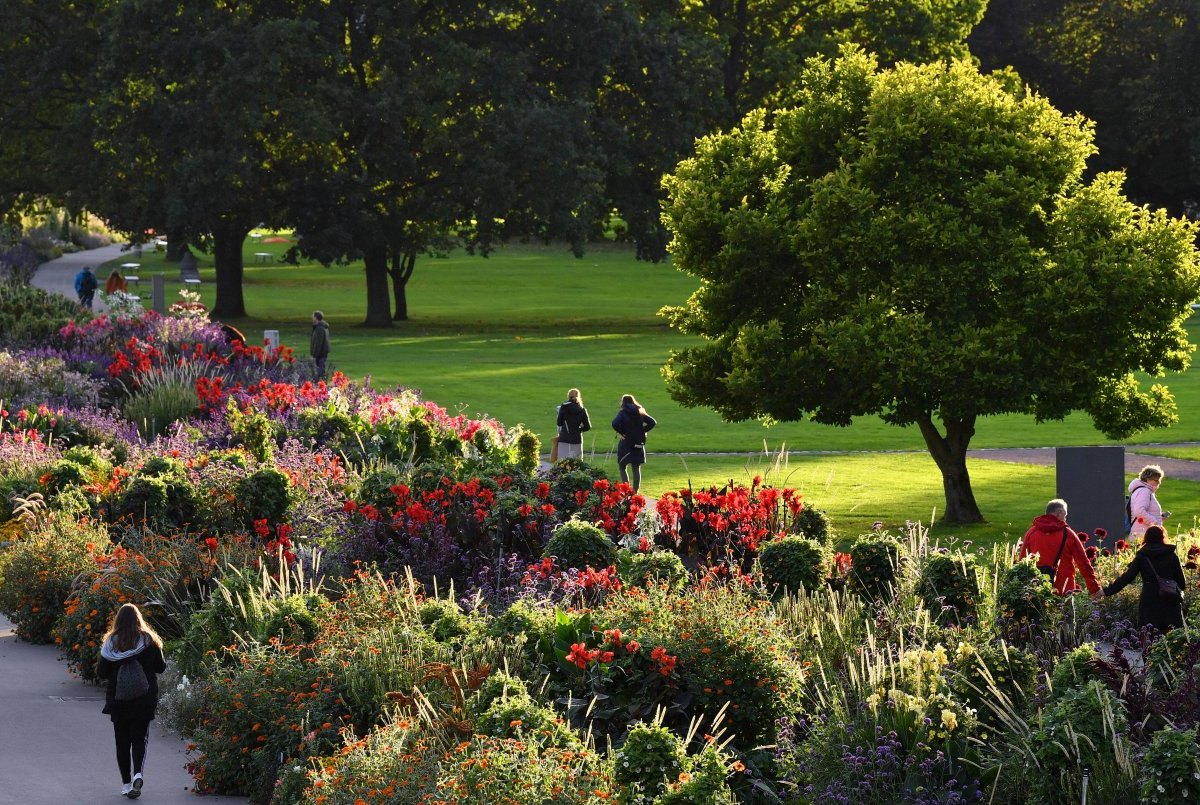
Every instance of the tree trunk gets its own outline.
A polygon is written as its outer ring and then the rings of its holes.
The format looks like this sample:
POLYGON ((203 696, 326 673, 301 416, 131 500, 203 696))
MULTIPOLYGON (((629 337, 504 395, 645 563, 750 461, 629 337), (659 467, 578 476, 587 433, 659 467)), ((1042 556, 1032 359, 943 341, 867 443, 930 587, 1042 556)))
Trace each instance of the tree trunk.
POLYGON ((386 246, 370 247, 364 255, 367 292, 367 315, 364 324, 369 327, 391 328, 391 309, 388 282, 388 252, 386 246))
POLYGON ((416 251, 407 251, 403 253, 397 252, 393 253, 391 266, 389 272, 392 280, 395 309, 393 316, 394 321, 408 321, 406 290, 407 283, 411 277, 415 267, 416 251))
POLYGON ((182 258, 189 248, 183 229, 167 229, 167 235, 166 258, 168 262, 177 264, 182 258))
POLYGON ((943 419, 947 435, 943 437, 933 422, 930 414, 926 414, 917 421, 930 453, 942 474, 946 503, 942 521, 948 523, 978 523, 985 522, 974 497, 966 462, 966 454, 969 443, 974 434, 974 417, 962 419, 943 419))
POLYGON ((732 32, 722 68, 723 78, 723 92, 732 121, 737 121, 745 111, 740 108, 739 97, 743 82, 747 28, 749 24, 748 0, 736 0, 731 10, 733 16, 732 25, 732 32))
POLYGON ((223 221, 213 229, 213 248, 216 276, 216 299, 209 316, 214 320, 221 319, 244 317, 246 313, 242 284, 244 267, 243 262, 243 245, 251 227, 239 222, 223 221))

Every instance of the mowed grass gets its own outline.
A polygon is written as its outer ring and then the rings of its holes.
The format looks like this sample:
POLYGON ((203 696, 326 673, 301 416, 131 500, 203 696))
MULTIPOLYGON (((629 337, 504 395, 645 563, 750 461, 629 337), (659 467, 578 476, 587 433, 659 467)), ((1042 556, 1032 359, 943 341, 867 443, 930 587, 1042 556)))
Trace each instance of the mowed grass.
MULTIPOLYGON (((421 389, 427 398, 458 412, 490 415, 508 424, 525 423, 538 432, 545 445, 553 434, 555 408, 570 387, 579 387, 593 419, 598 450, 611 435, 608 426, 622 393, 634 393, 661 425, 651 436, 651 450, 687 451, 826 450, 924 450, 918 430, 888 426, 875 417, 863 417, 846 429, 806 423, 783 423, 767 428, 757 422, 727 423, 708 409, 686 409, 669 399, 660 371, 670 352, 696 342, 668 328, 656 312, 664 305, 682 305, 697 283, 667 264, 638 263, 626 247, 596 246, 580 260, 562 248, 530 246, 503 247, 488 258, 457 253, 448 258, 419 258, 408 292, 410 320, 388 330, 364 329, 365 291, 361 266, 284 265, 255 263, 254 252, 270 252, 275 261, 290 245, 247 240, 244 290, 250 318, 232 322, 256 339, 263 329, 277 329, 302 358, 306 356, 311 310, 321 309, 332 324, 332 365, 354 379, 369 375, 379 388, 398 384, 421 389)), ((1060 422, 1037 424, 1028 416, 993 417, 980 421, 972 447, 1084 445, 1108 443, 1083 414, 1075 414, 1060 422)), ((1146 431, 1131 442, 1187 441, 1200 438, 1200 368, 1166 378, 1179 403, 1180 421, 1174 428, 1146 431)), ((145 256, 140 274, 145 282, 157 270, 176 280, 178 270, 159 253, 145 256)), ((200 254, 202 300, 211 305, 214 293, 211 257, 200 254)), ((1200 343, 1200 319, 1189 321, 1191 340, 1200 343)), ((108 272, 121 259, 99 269, 101 278, 108 272)))
MULTIPOLYGON (((968 526, 938 524, 945 503, 940 476, 931 458, 919 453, 879 453, 790 456, 782 459, 774 455, 760 454, 747 457, 652 454, 643 469, 642 492, 653 498, 671 490, 722 484, 732 481, 748 484, 756 474, 774 486, 792 486, 803 494, 805 503, 828 511, 844 546, 880 520, 889 528, 901 528, 906 521, 934 523, 931 534, 943 542, 970 540, 974 546, 988 550, 994 544, 1012 544, 1023 535, 1034 517, 1044 511, 1045 502, 1055 496, 1055 467, 982 460, 968 461, 974 492, 987 523, 968 526)), ((1172 479, 1169 491, 1164 486, 1164 505, 1175 513, 1171 528, 1190 528, 1200 511, 1200 483, 1172 479)), ((617 478, 615 458, 597 453, 590 458, 617 478)))
POLYGON ((1139 452, 1148 455, 1160 456, 1177 459, 1196 461, 1200 461, 1200 447, 1163 448, 1157 447, 1150 447, 1143 449, 1139 449, 1139 452))

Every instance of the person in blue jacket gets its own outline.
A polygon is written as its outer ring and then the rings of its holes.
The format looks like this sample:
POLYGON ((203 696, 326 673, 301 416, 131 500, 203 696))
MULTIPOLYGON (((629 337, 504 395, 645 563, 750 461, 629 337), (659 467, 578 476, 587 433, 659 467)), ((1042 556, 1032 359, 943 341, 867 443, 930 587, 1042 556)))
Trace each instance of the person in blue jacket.
POLYGON ((656 426, 656 422, 637 401, 631 394, 622 396, 620 410, 612 422, 612 427, 620 436, 617 451, 618 465, 621 481, 625 483, 630 483, 628 468, 632 467, 632 487, 636 492, 640 486, 641 476, 641 465, 646 462, 645 446, 647 439, 646 434, 656 426))
POLYGON ((130 602, 120 607, 102 644, 97 670, 98 678, 107 680, 104 713, 109 715, 114 728, 118 767, 123 783, 121 793, 130 799, 140 797, 144 783, 143 768, 148 740, 149 724, 154 719, 158 698, 157 676, 166 670, 161 639, 145 621, 138 607, 130 602), (142 693, 133 697, 121 697, 118 691, 122 665, 139 664, 142 693))
POLYGON ((74 285, 80 304, 84 307, 90 310, 92 309, 94 294, 98 287, 98 281, 90 266, 86 266, 75 276, 74 285))

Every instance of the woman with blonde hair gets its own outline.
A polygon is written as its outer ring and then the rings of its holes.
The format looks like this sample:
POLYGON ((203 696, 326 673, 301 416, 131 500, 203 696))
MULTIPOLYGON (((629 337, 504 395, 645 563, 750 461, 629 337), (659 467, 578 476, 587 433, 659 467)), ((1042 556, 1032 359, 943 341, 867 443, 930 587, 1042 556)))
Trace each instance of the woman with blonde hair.
POLYGON ((1150 526, 1163 526, 1165 518, 1170 517, 1170 512, 1164 512, 1156 496, 1164 475, 1162 468, 1157 465, 1147 465, 1141 471, 1138 477, 1131 482, 1128 488, 1131 525, 1130 539, 1141 539, 1150 526))
POLYGON ((559 445, 558 460, 570 458, 582 459, 582 434, 591 428, 590 418, 586 409, 583 405, 579 389, 571 387, 567 394, 567 400, 558 407, 557 420, 557 431, 559 445))
POLYGON ((147 748, 149 724, 154 717, 158 698, 157 675, 166 670, 161 639, 145 621, 139 608, 131 603, 125 603, 117 612, 103 641, 97 676, 107 680, 104 713, 109 715, 114 727, 118 765, 123 785, 121 793, 132 799, 140 796, 143 785, 143 766, 147 748))

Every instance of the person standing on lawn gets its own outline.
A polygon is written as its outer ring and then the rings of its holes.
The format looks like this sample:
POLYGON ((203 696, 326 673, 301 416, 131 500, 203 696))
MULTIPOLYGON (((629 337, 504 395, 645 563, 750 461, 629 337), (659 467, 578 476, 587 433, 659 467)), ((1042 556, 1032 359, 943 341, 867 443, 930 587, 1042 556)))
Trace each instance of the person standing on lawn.
POLYGON ((579 389, 573 388, 567 392, 567 400, 558 407, 557 420, 558 438, 559 442, 558 455, 559 460, 570 458, 582 459, 582 434, 591 428, 589 415, 582 403, 579 389))
POLYGON ((318 379, 324 379, 326 361, 330 351, 329 327, 321 311, 314 311, 312 315, 312 330, 310 344, 310 354, 316 365, 318 379))
POLYGON ((619 412, 611 423, 613 428, 620 436, 617 449, 618 467, 622 483, 630 483, 628 468, 632 467, 632 486, 635 492, 639 489, 641 478, 641 465, 646 462, 645 446, 647 439, 646 434, 656 426, 656 422, 637 401, 632 395, 627 394, 622 397, 619 412))
POLYGON ((144 620, 141 611, 133 603, 125 603, 117 612, 103 641, 97 671, 98 678, 107 680, 104 713, 109 715, 114 728, 118 767, 123 784, 121 794, 132 799, 139 797, 143 786, 143 768, 147 749, 149 725, 154 718, 158 699, 157 675, 166 670, 162 649, 162 640, 144 620))
POLYGON ((1081 571, 1090 594, 1095 598, 1104 596, 1079 536, 1066 523, 1068 508, 1065 500, 1055 499, 1048 502, 1045 513, 1034 519, 1019 546, 1018 560, 1030 556, 1037 556, 1036 565, 1051 578, 1055 592, 1060 596, 1080 590, 1076 581, 1076 570, 1081 571))

